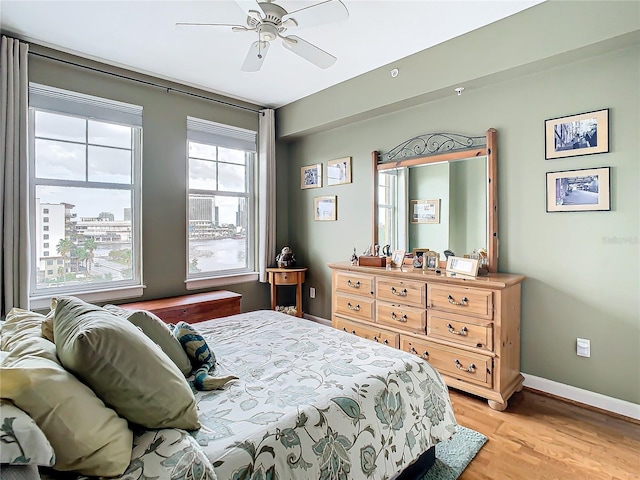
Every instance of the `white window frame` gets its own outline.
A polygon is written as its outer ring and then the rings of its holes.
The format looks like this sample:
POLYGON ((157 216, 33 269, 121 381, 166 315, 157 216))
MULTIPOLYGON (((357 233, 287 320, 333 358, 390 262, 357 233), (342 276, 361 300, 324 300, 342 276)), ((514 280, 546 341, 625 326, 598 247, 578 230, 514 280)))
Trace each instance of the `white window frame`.
POLYGON ((253 281, 257 281, 259 276, 256 270, 257 230, 257 183, 255 177, 257 165, 257 150, 256 146, 257 132, 187 116, 186 171, 187 190, 186 195, 186 225, 185 280, 186 288, 190 290, 228 285, 253 281), (245 197, 247 204, 247 267, 214 272, 210 271, 195 274, 189 272, 189 199, 191 195, 245 197), (189 179, 189 145, 191 141, 210 146, 245 150, 245 192, 232 192, 212 190, 190 189, 188 185, 189 179))
MULTIPOLYGON (((73 295, 89 302, 103 302, 143 296, 144 287, 142 276, 142 214, 141 210, 142 160, 142 107, 47 86, 30 83, 29 127, 29 207, 28 211, 33 212, 36 204, 36 185, 97 189, 126 190, 131 191, 132 279, 126 280, 47 288, 38 288, 36 274, 36 246, 33 234, 29 251, 31 267, 29 274, 29 308, 49 308, 52 298, 61 295, 73 295), (80 181, 36 178, 35 173, 35 111, 66 115, 88 120, 125 125, 132 128, 132 184, 122 184, 84 180, 80 181)), ((29 219, 30 232, 36 232, 36 215, 32 214, 29 219)), ((84 144, 89 145, 86 138, 84 144)))

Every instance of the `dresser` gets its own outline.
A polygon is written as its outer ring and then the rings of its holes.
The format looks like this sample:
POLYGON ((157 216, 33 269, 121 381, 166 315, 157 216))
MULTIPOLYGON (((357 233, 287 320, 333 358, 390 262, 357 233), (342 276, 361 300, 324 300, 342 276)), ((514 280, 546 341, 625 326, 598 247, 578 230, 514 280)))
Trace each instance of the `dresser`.
POLYGON ((236 293, 222 290, 195 294, 151 300, 119 305, 122 309, 133 310, 146 310, 152 312, 166 323, 175 323, 182 321, 189 323, 195 323, 207 320, 236 314, 240 314, 240 301, 243 295, 236 293))
POLYGON ((492 273, 487 276, 468 279, 461 278, 410 267, 394 268, 353 266, 349 261, 328 264, 332 272, 332 326, 361 337, 412 353, 426 360, 439 371, 449 386, 487 399, 492 410, 506 410, 508 399, 513 393, 522 389, 523 377, 520 372, 520 307, 522 275, 492 273))

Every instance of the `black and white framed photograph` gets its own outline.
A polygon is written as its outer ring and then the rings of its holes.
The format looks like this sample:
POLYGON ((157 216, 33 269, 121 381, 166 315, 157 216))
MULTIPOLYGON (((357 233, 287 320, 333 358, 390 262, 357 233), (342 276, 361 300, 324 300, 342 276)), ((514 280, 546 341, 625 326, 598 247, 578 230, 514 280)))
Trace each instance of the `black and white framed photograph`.
POLYGON ((597 168, 573 170, 546 173, 546 212, 591 211, 610 211, 610 167, 601 167, 597 168))
POLYGON ((545 120, 545 156, 546 160, 569 157, 609 152, 609 109, 602 110, 545 120))
POLYGON ((391 266, 394 267, 402 267, 402 266, 404 262, 405 254, 405 250, 398 249, 393 251, 391 259, 391 266))
POLYGON ((301 167, 301 189, 316 188, 322 187, 322 164, 317 164, 313 165, 301 167))
POLYGON ((337 185, 351 183, 351 157, 346 157, 328 161, 327 166, 327 185, 337 185))
POLYGON ((322 196, 314 198, 314 220, 319 221, 333 221, 337 220, 337 196, 322 196))

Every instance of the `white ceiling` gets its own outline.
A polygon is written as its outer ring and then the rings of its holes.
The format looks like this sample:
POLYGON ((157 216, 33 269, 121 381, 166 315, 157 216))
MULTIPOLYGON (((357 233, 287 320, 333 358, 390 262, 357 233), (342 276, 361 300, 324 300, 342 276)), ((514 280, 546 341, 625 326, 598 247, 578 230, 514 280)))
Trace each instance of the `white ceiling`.
MULTIPOLYGON (((250 44, 257 40, 256 32, 236 33, 227 28, 211 27, 176 28, 175 22, 199 22, 245 24, 245 15, 237 3, 231 0, 185 1, 128 1, 122 0, 46 1, 0 0, 0 25, 4 32, 22 39, 111 64, 269 107, 276 108, 354 77, 536 5, 543 0, 342 0, 349 11, 349 18, 342 22, 306 28, 301 26, 287 30, 287 34, 295 34, 336 56, 338 60, 332 67, 323 70, 285 49, 278 40, 273 42, 260 72, 248 73, 240 70, 250 44)), ((280 5, 290 12, 314 4, 321 0, 275 0, 280 5)))

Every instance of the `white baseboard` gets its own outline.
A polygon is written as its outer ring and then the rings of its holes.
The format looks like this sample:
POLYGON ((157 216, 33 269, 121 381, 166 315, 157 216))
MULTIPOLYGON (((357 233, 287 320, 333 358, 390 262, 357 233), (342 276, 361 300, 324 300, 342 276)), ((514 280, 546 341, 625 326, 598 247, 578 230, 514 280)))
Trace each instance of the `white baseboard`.
POLYGON ((331 326, 331 320, 304 313, 303 314, 303 318, 318 323, 328 326, 331 326))
POLYGON ((640 405, 600 394, 543 378, 523 373, 525 379, 523 385, 527 387, 591 406, 635 419, 640 421, 640 405))

